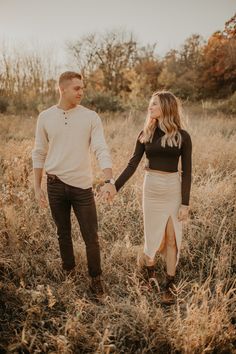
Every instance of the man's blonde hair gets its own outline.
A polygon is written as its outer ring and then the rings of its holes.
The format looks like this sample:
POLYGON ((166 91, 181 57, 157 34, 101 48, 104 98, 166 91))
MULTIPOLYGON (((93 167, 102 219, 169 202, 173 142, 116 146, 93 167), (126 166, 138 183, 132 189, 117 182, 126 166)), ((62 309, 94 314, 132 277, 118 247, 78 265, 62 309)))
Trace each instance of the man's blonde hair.
POLYGON ((65 82, 66 81, 70 80, 74 78, 78 78, 79 80, 83 80, 83 76, 79 73, 72 71, 65 71, 67 72, 63 72, 60 76, 58 82, 59 86, 65 82))

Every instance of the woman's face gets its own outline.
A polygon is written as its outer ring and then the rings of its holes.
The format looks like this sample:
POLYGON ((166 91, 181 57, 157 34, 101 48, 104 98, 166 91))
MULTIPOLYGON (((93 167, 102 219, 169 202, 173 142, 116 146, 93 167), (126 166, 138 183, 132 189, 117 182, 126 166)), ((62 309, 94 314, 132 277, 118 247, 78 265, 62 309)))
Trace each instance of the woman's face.
POLYGON ((158 96, 155 96, 151 98, 148 108, 148 112, 149 112, 150 119, 154 120, 158 120, 160 118, 161 114, 161 110, 159 98, 158 96))

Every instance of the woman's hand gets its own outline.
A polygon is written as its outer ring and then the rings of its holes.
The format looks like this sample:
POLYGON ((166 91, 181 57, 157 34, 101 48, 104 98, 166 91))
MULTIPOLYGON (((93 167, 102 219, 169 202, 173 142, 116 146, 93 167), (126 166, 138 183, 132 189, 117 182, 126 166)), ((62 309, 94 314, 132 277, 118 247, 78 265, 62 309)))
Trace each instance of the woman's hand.
POLYGON ((103 187, 101 187, 101 196, 102 200, 107 202, 110 203, 112 202, 114 198, 117 193, 117 191, 115 185, 109 183, 105 183, 103 187))
POLYGON ((178 220, 181 221, 187 221, 189 213, 189 206, 187 205, 181 205, 178 212, 178 220))

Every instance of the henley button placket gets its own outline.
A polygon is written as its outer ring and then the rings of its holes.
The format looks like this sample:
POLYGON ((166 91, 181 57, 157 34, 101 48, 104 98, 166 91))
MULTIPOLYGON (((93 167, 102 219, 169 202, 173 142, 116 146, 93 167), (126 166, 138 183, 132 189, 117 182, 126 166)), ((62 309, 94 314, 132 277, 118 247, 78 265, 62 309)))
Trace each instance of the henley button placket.
MULTIPOLYGON (((67 120, 67 117, 65 115, 65 120, 67 120)), ((65 121, 65 125, 67 125, 67 121, 65 121)), ((67 113, 63 112, 64 115, 67 113)))

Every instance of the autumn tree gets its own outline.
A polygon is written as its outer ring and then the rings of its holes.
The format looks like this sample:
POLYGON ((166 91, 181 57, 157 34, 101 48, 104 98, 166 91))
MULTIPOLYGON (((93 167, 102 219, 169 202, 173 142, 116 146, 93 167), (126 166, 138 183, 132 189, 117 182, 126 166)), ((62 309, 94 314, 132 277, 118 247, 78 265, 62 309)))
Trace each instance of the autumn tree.
POLYGON ((202 76, 201 78, 201 82, 205 95, 210 96, 225 97, 235 92, 236 88, 236 13, 230 20, 226 22, 224 30, 215 32, 209 39, 204 49, 204 63, 202 76))
POLYGON ((195 100, 199 95, 199 77, 201 69, 202 61, 202 57, 203 39, 199 34, 194 34, 186 39, 182 47, 178 50, 172 50, 168 52, 164 59, 163 64, 163 68, 158 80, 158 81, 162 88, 170 89, 178 95, 182 97, 190 97, 195 100))
POLYGON ((119 32, 115 31, 111 31, 102 36, 98 34, 91 34, 74 43, 70 43, 68 46, 70 52, 72 53, 81 72, 85 73, 86 77, 94 80, 90 81, 91 85, 98 78, 102 81, 102 85, 105 91, 110 91, 117 95, 122 91, 129 91, 129 82, 126 78, 125 72, 133 67, 137 54, 137 44, 133 37, 132 33, 119 32), (95 72, 99 75, 94 75, 95 72))

